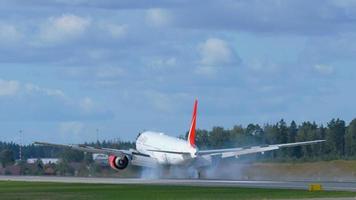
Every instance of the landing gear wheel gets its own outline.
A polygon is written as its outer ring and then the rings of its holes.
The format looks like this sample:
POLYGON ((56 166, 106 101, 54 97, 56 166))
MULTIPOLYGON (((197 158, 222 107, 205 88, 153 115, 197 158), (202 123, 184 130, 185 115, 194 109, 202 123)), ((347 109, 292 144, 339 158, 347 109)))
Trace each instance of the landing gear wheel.
POLYGON ((207 173, 206 169, 199 169, 198 171, 197 169, 198 179, 207 179, 207 173))

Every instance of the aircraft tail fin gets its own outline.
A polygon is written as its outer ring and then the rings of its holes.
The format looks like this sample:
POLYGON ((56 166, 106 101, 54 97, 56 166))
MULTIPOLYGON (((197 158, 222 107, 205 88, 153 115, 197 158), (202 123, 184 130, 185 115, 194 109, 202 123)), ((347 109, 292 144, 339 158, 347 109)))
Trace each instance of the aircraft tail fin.
POLYGON ((196 131, 195 133, 196 125, 197 110, 198 102, 196 98, 194 105, 192 117, 192 119, 189 132, 188 135, 188 141, 191 146, 195 147, 195 139, 196 131))

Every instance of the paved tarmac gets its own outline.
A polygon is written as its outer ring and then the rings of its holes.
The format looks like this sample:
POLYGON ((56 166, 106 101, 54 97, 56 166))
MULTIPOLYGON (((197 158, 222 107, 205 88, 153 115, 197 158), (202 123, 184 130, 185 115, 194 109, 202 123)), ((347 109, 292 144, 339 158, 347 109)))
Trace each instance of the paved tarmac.
POLYGON ((0 181, 16 181, 39 182, 48 182, 71 183, 85 183, 108 184, 137 184, 166 185, 189 186, 197 186, 220 187, 242 187, 265 188, 272 188, 295 189, 307 189, 310 183, 320 183, 325 190, 355 191, 356 191, 356 182, 322 182, 292 181, 249 181, 227 180, 209 180, 187 179, 149 179, 127 178, 97 178, 92 177, 88 178, 80 177, 67 177, 45 176, 0 176, 0 181))

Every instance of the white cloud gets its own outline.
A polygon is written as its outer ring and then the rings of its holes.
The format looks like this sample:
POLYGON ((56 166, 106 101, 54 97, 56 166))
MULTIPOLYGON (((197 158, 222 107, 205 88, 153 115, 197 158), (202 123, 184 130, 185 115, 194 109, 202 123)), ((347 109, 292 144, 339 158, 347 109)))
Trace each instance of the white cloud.
POLYGON ((43 25, 42 26, 40 32, 40 37, 41 41, 52 43, 56 43, 61 42, 65 40, 68 40, 77 38, 83 34, 87 29, 90 25, 91 23, 90 19, 85 18, 70 14, 63 14, 62 16, 56 17, 50 17, 47 22, 43 25))
POLYGON ((54 89, 44 88, 34 84, 30 83, 22 83, 18 81, 14 80, 6 80, 0 79, 0 96, 10 96, 22 93, 23 94, 27 93, 28 94, 42 94, 48 96, 65 97, 65 95, 63 91, 58 89, 54 89))
POLYGON ((314 65, 313 69, 317 72, 324 75, 329 75, 333 73, 334 72, 334 68, 332 66, 321 64, 316 64, 318 65, 314 65))
POLYGON ((233 54, 227 43, 223 40, 218 38, 209 38, 209 39, 199 46, 199 52, 201 56, 201 64, 206 65, 214 65, 225 64, 231 62, 233 54))
POLYGON ((91 49, 87 50, 87 53, 86 53, 89 58, 96 60, 105 59, 111 54, 110 50, 106 49, 102 49, 98 48, 99 49, 91 49))
POLYGON ((62 3, 72 5, 77 5, 83 3, 88 3, 88 0, 54 0, 54 2, 62 3))
POLYGON ((100 79, 106 79, 115 78, 123 75, 125 72, 122 68, 116 67, 99 67, 96 71, 96 77, 100 79))
POLYGON ((175 101, 171 101, 168 95, 163 93, 151 90, 148 90, 144 92, 145 96, 154 108, 162 112, 167 112, 172 111, 173 107, 175 106, 171 103, 175 101))
POLYGON ((217 38, 209 38, 203 43, 198 46, 198 51, 200 55, 199 66, 195 71, 199 74, 213 76, 218 70, 220 68, 224 66, 232 64, 237 62, 239 59, 237 56, 229 46, 227 42, 221 39, 217 38))
POLYGON ((169 25, 169 24, 172 20, 172 17, 168 10, 157 8, 153 8, 155 9, 149 9, 146 13, 146 19, 149 25, 155 26, 157 27, 169 25))
POLYGON ((17 42, 22 38, 22 33, 14 26, 13 25, 5 24, 0 23, 0 44, 7 44, 17 42))
POLYGON ((93 100, 91 98, 87 97, 83 99, 82 99, 79 104, 82 109, 87 112, 91 111, 93 109, 94 105, 93 100))
POLYGON ((252 59, 254 60, 248 61, 246 63, 248 68, 254 71, 261 72, 273 72, 277 70, 279 68, 277 64, 275 63, 273 63, 267 60, 256 59, 252 59))
POLYGON ((25 88, 28 93, 41 93, 46 95, 49 96, 65 97, 65 95, 63 91, 58 89, 53 89, 43 88, 37 85, 31 83, 27 83, 26 85, 25 83, 25 88))
POLYGON ((191 95, 188 94, 184 92, 170 93, 166 93, 166 92, 149 89, 146 90, 142 92, 144 93, 138 93, 141 99, 139 99, 144 101, 144 104, 148 103, 150 105, 147 107, 151 107, 155 109, 156 111, 164 113, 175 113, 179 111, 179 104, 177 104, 177 102, 181 102, 192 98, 191 95))
POLYGON ((103 25, 105 28, 113 38, 118 39, 125 37, 127 33, 127 25, 122 25, 110 24, 107 24, 103 25))
POLYGON ((170 57, 166 58, 158 58, 153 60, 149 65, 151 68, 159 70, 159 69, 163 69, 175 66, 177 63, 177 59, 174 57, 170 57))
POLYGON ((330 3, 338 7, 346 9, 355 8, 356 6, 356 1, 352 0, 333 0, 329 1, 332 2, 330 3))
POLYGON ((62 72, 63 72, 64 76, 75 79, 79 79, 92 80, 99 81, 116 79, 123 76, 126 72, 124 68, 118 67, 106 66, 102 66, 100 67, 88 67, 90 68, 84 67, 78 67, 64 68, 62 72))
POLYGON ((0 96, 11 96, 15 95, 19 92, 20 88, 20 83, 18 81, 10 80, 9 81, 0 79, 0 96))
POLYGON ((66 122, 60 123, 59 127, 59 131, 62 136, 65 137, 69 137, 73 139, 77 140, 77 139, 82 132, 84 128, 84 124, 80 122, 72 121, 70 122, 66 122))
POLYGON ((108 119, 112 117, 112 113, 97 105, 93 99, 89 97, 74 97, 65 93, 59 89, 53 89, 39 86, 32 83, 22 83, 19 81, 10 80, 10 81, 0 79, 0 110, 7 110, 7 112, 0 112, 0 119, 9 120, 15 119, 18 120, 30 120, 61 121, 84 120, 96 118, 101 119, 108 119), (5 98, 9 96, 14 98, 5 98))
POLYGON ((209 76, 213 77, 216 73, 217 72, 217 68, 214 66, 205 65, 205 67, 203 64, 202 66, 198 66, 195 71, 197 74, 206 75, 204 76, 209 76))

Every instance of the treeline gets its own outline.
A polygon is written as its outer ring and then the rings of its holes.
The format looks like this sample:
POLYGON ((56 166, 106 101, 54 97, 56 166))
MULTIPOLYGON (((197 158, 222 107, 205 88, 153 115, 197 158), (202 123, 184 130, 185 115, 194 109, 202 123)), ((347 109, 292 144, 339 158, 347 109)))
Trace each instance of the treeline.
MULTIPOLYGON (((76 162, 80 162, 88 158, 91 154, 86 155, 82 152, 66 149, 45 146, 33 145, 33 144, 21 146, 18 144, 11 142, 0 142, 0 161, 3 166, 12 163, 16 160, 20 159, 20 153, 21 155, 21 159, 24 160, 30 158, 60 158, 65 161, 72 162, 72 161, 76 162)), ((118 140, 112 141, 107 141, 103 140, 105 141, 100 141, 88 143, 85 143, 85 145, 96 147, 112 148, 119 149, 127 149, 135 147, 133 142, 117 141, 118 140)))
POLYGON ((267 153, 263 157, 263 159, 284 160, 320 160, 343 159, 352 159, 356 158, 356 118, 348 125, 346 125, 345 121, 338 119, 332 119, 326 126, 317 124, 314 122, 304 122, 298 125, 293 121, 288 125, 283 119, 274 124, 266 124, 263 126, 256 124, 250 124, 246 127, 239 126, 235 126, 231 129, 225 129, 221 127, 214 127, 211 131, 203 130, 197 130, 197 137, 196 141, 197 145, 200 149, 208 149, 236 147, 270 144, 289 143, 313 140, 318 140, 322 139, 327 141, 319 144, 298 147, 281 149, 282 150, 267 153))
MULTIPOLYGON (((280 149, 282 150, 267 153, 260 158, 270 160, 320 160, 343 159, 356 159, 356 118, 347 125, 344 120, 337 119, 333 119, 325 125, 319 125, 314 122, 304 122, 298 125, 293 121, 287 124, 283 119, 274 124, 266 124, 262 126, 255 124, 250 124, 246 127, 237 125, 230 129, 225 129, 222 127, 214 127, 211 131, 198 129, 196 140, 197 146, 201 149, 210 149, 240 147, 258 145, 299 142, 303 141, 324 139, 326 142, 313 145, 299 147, 280 149)), ((57 148, 33 145, 22 146, 22 159, 33 158, 57 157, 69 162, 73 161, 80 162, 86 159, 84 153, 71 150, 65 150, 57 148)), ((20 151, 20 145, 13 143, 0 142, 0 160, 10 162, 19 159, 20 151)), ((100 141, 84 144, 95 147, 102 147, 120 149, 136 148, 134 142, 112 141, 100 141)))

